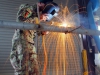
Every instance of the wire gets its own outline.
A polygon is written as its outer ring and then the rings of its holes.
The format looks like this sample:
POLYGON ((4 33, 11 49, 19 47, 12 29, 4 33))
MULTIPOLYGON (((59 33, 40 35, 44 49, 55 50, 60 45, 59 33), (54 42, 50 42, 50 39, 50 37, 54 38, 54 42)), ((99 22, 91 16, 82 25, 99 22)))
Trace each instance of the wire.
POLYGON ((70 33, 80 28, 82 25, 80 25, 80 26, 72 30, 64 32, 66 33, 64 34, 69 33, 70 33))
POLYGON ((39 7, 37 2, 37 13, 39 22, 40 22, 40 18, 39 7))
POLYGON ((80 26, 70 31, 68 31, 69 33, 74 31, 80 28, 82 25, 80 25, 80 26))

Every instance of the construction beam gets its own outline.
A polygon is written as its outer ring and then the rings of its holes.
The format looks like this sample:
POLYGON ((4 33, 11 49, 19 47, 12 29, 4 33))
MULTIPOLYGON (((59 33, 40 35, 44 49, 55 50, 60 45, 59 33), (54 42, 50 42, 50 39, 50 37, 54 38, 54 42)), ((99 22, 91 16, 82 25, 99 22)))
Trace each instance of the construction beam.
POLYGON ((68 31, 68 34, 71 30, 71 33, 81 34, 90 35, 100 35, 100 31, 96 30, 85 29, 80 27, 80 28, 75 27, 78 29, 76 29, 72 27, 66 27, 51 25, 47 25, 43 23, 38 24, 40 25, 34 24, 21 22, 17 22, 5 21, 0 20, 0 28, 5 28, 16 29, 20 29, 33 30, 44 31, 57 32, 67 33, 68 31))

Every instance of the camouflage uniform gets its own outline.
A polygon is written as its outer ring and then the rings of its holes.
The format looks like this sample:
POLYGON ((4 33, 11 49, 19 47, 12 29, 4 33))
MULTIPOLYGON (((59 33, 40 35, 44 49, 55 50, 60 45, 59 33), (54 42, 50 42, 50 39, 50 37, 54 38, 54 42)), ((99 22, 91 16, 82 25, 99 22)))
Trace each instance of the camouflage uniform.
MULTIPOLYGON (((33 38, 35 37, 35 34, 33 30, 24 30, 16 29, 12 40, 12 47, 10 55, 10 60, 12 65, 15 70, 15 75, 38 75, 38 64, 36 50, 34 44, 33 38)), ((25 22, 34 23, 34 17, 37 17, 36 8, 37 10, 36 6, 37 8, 36 4, 32 6, 31 6, 27 4, 22 4, 19 8, 19 10, 17 16, 17 21, 21 22, 25 22), (29 17, 25 19, 23 17, 19 17, 24 15, 22 14, 25 14, 25 11, 29 11, 31 15, 29 15, 29 17), (31 11, 33 12, 30 12, 31 11)))

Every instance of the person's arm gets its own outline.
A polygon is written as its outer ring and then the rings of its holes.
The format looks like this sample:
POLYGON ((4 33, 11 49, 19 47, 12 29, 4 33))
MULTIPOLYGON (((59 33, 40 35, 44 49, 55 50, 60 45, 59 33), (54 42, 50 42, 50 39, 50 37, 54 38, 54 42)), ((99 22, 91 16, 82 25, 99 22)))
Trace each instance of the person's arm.
POLYGON ((20 59, 21 60, 22 60, 22 56, 23 56, 21 53, 22 46, 20 42, 20 31, 21 30, 17 29, 14 34, 12 41, 12 46, 10 56, 10 61, 13 67, 16 71, 21 69, 20 59))

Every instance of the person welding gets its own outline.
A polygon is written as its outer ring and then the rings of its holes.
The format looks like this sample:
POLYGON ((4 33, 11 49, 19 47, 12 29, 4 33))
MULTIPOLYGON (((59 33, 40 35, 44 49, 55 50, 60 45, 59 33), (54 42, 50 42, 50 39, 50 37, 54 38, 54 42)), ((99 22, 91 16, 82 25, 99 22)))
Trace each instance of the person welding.
MULTIPOLYGON (((39 75, 39 68, 38 64, 37 55, 34 43, 35 32, 37 31, 33 30, 24 30, 16 29, 14 35, 12 39, 12 47, 10 55, 10 61, 15 71, 15 75, 39 75)), ((39 2, 33 5, 27 4, 21 4, 19 8, 19 10, 17 14, 17 22, 24 22, 31 23, 35 23, 37 17, 40 21, 40 22, 43 21, 49 21, 54 17, 56 16, 59 10, 59 6, 54 2, 52 1, 54 0, 40 0, 39 2)), ((42 35, 45 35, 46 33, 41 32, 42 35)))

